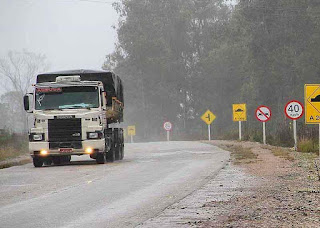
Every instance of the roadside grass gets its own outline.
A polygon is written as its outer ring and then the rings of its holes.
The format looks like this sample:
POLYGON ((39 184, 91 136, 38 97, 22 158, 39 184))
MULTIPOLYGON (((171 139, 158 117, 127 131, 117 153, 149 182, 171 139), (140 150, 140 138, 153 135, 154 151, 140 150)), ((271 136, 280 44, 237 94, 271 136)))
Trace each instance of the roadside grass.
POLYGON ((245 164, 252 163, 257 161, 258 155, 252 152, 252 148, 246 148, 242 146, 238 145, 224 145, 220 147, 230 152, 231 152, 231 157, 235 165, 236 164, 245 164))
POLYGON ((21 135, 13 134, 6 134, 0 136, 0 161, 5 161, 5 160, 18 157, 22 155, 26 155, 28 153, 27 151, 28 145, 26 137, 21 135))
POLYGON ((275 147, 271 147, 273 148, 270 148, 273 155, 274 155, 281 158, 285 159, 289 161, 294 161, 295 159, 291 154, 289 150, 285 148, 275 147))
POLYGON ((318 153, 316 154, 320 153, 318 151, 318 142, 313 141, 315 140, 303 138, 299 140, 298 145, 298 151, 304 153, 318 153))

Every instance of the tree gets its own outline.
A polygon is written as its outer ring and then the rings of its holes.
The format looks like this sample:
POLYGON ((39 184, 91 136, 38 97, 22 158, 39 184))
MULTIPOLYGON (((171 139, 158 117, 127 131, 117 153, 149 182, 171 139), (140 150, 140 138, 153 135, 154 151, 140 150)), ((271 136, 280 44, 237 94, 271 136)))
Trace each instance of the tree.
MULTIPOLYGON (((49 66, 46 58, 43 54, 38 54, 24 50, 20 52, 16 51, 9 51, 6 57, 0 58, 0 75, 2 83, 3 83, 2 88, 4 88, 8 91, 2 97, 2 103, 4 103, 9 107, 7 111, 10 117, 14 118, 17 121, 11 121, 10 125, 13 130, 17 131, 17 130, 21 131, 22 129, 27 130, 26 119, 26 115, 23 109, 23 101, 22 97, 28 90, 35 81, 36 75, 47 70, 49 66)), ((10 122, 9 118, 4 120, 10 122)))
POLYGON ((33 53, 26 50, 20 52, 16 51, 9 51, 6 57, 0 59, 0 77, 4 80, 5 86, 3 87, 10 91, 18 91, 21 95, 27 92, 28 89, 35 80, 37 73, 43 72, 48 69, 49 66, 45 55, 33 53))

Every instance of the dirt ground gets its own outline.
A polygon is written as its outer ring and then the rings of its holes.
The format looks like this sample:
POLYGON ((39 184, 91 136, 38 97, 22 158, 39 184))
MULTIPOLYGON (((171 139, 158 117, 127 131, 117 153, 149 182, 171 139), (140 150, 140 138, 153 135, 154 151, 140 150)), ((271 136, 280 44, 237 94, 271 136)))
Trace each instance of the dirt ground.
POLYGON ((228 200, 216 200, 209 202, 204 205, 204 210, 215 211, 219 211, 219 214, 206 221, 202 221, 197 227, 320 227, 320 183, 318 176, 317 165, 313 162, 318 159, 315 154, 298 153, 288 149, 262 145, 257 143, 249 142, 225 141, 215 141, 211 143, 231 152, 231 164, 240 169, 248 175, 254 177, 257 182, 254 187, 241 188, 242 194, 238 194, 228 200))

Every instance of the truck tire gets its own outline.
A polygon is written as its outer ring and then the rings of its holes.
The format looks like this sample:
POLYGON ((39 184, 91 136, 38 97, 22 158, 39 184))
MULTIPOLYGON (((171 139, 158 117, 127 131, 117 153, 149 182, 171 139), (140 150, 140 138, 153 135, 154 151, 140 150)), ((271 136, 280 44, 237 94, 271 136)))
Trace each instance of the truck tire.
POLYGON ((49 166, 52 164, 52 159, 50 158, 48 158, 44 160, 44 165, 49 166))
POLYGON ((105 153, 97 153, 96 158, 97 165, 98 164, 104 164, 105 162, 105 153))
POLYGON ((115 153, 115 160, 120 160, 121 158, 121 148, 119 143, 117 142, 115 149, 114 147, 115 153))
POLYGON ((62 162, 65 163, 70 163, 71 159, 71 155, 69 155, 61 157, 62 162))
POLYGON ((107 157, 107 161, 110 162, 114 162, 115 160, 115 149, 113 146, 110 150, 109 152, 108 150, 107 157))
POLYGON ((56 165, 60 165, 62 162, 62 160, 60 156, 56 156, 52 158, 53 164, 56 165))
POLYGON ((38 157, 34 157, 33 160, 34 167, 42 167, 43 165, 43 159, 42 159, 38 157))
POLYGON ((120 155, 120 160, 123 160, 124 158, 124 144, 122 144, 120 148, 120 152, 121 156, 120 155))

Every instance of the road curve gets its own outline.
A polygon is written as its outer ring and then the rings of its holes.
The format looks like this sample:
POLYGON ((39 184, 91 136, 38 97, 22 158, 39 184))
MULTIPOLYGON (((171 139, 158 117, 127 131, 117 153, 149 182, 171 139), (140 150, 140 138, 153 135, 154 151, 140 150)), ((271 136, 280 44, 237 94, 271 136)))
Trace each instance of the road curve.
POLYGON ((216 147, 198 142, 156 142, 158 143, 126 144, 125 160, 103 165, 98 165, 87 157, 75 157, 70 165, 35 168, 30 164, 0 170, 0 227, 130 227, 134 227, 155 216, 170 205, 180 200, 201 186, 214 176, 225 164, 229 157, 229 153, 216 147))

